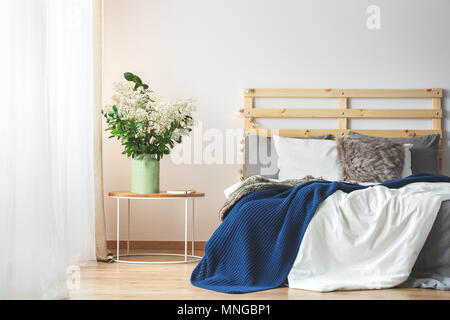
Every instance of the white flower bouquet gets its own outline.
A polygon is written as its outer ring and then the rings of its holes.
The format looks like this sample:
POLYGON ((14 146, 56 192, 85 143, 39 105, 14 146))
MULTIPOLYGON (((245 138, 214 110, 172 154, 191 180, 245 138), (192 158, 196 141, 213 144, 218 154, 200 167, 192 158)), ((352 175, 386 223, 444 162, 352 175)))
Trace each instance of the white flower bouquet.
POLYGON ((115 84, 115 92, 112 98, 113 104, 105 107, 103 113, 108 125, 106 130, 111 132, 110 138, 116 138, 120 140, 125 149, 123 153, 135 159, 148 154, 158 160, 169 154, 175 143, 181 143, 183 135, 188 135, 194 123, 192 115, 195 110, 194 100, 176 100, 172 102, 164 101, 156 94, 137 76, 131 73, 125 73, 124 77, 128 81, 115 84))

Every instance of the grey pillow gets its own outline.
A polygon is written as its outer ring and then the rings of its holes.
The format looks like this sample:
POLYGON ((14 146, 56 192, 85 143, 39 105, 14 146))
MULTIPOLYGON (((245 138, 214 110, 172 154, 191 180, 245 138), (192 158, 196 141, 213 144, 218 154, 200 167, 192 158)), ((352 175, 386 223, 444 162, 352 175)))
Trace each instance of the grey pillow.
MULTIPOLYGON (((274 179, 278 179, 279 172, 278 163, 278 155, 277 155, 273 140, 269 137, 245 134, 245 162, 243 168, 244 179, 256 175, 261 175, 267 178, 274 179)), ((333 140, 334 136, 330 134, 330 135, 317 136, 308 138, 309 139, 333 140)))
MULTIPOLYGON (((437 134, 407 138, 389 138, 389 140, 399 143, 406 144, 412 144, 411 153, 411 163, 412 173, 421 173, 440 174, 439 146, 440 136, 441 135, 437 134)), ((366 136, 353 132, 348 132, 351 135, 368 139, 373 139, 378 140, 383 138, 366 136)))
POLYGON ((402 178, 402 172, 404 164, 404 157, 405 157, 403 144, 390 141, 386 139, 380 140, 367 139, 350 136, 343 136, 336 139, 338 155, 338 160, 341 171, 340 180, 352 182, 380 182, 402 178))

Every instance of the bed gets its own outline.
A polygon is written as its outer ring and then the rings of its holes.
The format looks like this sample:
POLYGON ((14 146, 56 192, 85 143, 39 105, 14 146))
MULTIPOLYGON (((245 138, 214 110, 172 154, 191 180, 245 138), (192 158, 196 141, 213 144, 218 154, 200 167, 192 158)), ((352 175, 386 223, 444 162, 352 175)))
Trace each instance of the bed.
POLYGON ((237 293, 264 290, 286 285, 292 288, 320 291, 391 288, 396 286, 429 288, 450 290, 450 178, 442 175, 442 110, 441 106, 442 88, 429 89, 245 89, 244 94, 244 123, 246 155, 241 182, 227 189, 228 198, 221 212, 222 223, 205 246, 205 256, 191 275, 191 283, 199 287, 230 293, 237 293), (256 127, 257 118, 336 118, 338 129, 277 129, 256 127), (431 129, 397 129, 393 130, 367 129, 354 130, 349 128, 349 119, 431 119, 431 129), (350 108, 350 101, 355 98, 431 100, 432 109, 368 109, 350 108), (338 108, 255 108, 255 99, 268 99, 273 98, 325 98, 336 103, 338 108), (262 148, 269 155, 270 161, 259 162, 262 148))

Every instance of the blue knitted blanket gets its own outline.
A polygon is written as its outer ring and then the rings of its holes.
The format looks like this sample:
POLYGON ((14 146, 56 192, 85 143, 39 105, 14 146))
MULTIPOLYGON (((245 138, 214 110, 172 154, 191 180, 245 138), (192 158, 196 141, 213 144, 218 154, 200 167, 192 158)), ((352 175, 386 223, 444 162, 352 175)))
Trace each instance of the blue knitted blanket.
MULTIPOLYGON (((286 187, 280 186, 267 190, 256 191, 242 198, 231 210, 225 219, 206 243, 204 256, 194 270, 191 276, 191 283, 199 287, 226 293, 245 293, 275 288, 281 286, 285 282, 294 262, 304 235, 309 223, 320 203, 333 193, 338 190, 348 193, 369 187, 348 183, 320 181, 310 181, 294 187, 286 187)), ((389 188, 399 188, 407 184, 417 182, 450 182, 450 178, 445 176, 422 174, 416 174, 400 180, 387 181, 381 184, 389 188)))

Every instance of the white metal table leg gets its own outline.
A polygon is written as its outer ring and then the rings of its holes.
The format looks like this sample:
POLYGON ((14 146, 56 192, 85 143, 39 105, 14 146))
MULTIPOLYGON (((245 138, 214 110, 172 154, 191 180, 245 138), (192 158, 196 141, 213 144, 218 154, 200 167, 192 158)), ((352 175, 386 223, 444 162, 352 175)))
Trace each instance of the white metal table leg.
POLYGON ((128 199, 128 222, 127 239, 127 254, 131 253, 130 252, 130 213, 131 215, 130 208, 130 199, 128 199))
MULTIPOLYGON (((130 253, 130 232, 131 228, 130 224, 131 220, 131 199, 151 199, 149 198, 142 198, 120 197, 112 197, 117 200, 116 202, 117 206, 116 210, 117 226, 117 253, 114 260, 119 263, 140 264, 170 264, 189 263, 198 261, 202 259, 202 257, 194 255, 195 238, 194 229, 194 217, 195 205, 193 200, 192 205, 192 225, 191 229, 192 233, 192 254, 188 254, 188 231, 189 197, 182 197, 185 201, 185 250, 184 254, 180 253, 136 253, 134 254, 130 253), (128 199, 128 222, 127 245, 127 253, 123 252, 122 257, 143 256, 167 256, 184 257, 184 259, 175 261, 146 261, 124 260, 120 260, 120 199, 128 199), (193 258, 190 260, 187 258, 193 258)), ((157 199, 168 199, 166 198, 154 198, 157 199)), ((181 199, 179 198, 170 198, 173 199, 181 199)))
POLYGON ((119 251, 120 247, 120 227, 120 200, 121 199, 117 198, 117 209, 116 207, 117 213, 116 212, 117 218, 117 254, 117 260, 120 260, 120 255, 119 251))
POLYGON ((187 237, 188 229, 187 231, 188 225, 188 198, 186 198, 185 201, 185 262, 187 262, 187 243, 188 239, 187 237))
POLYGON ((192 250, 191 254, 194 255, 195 236, 195 229, 194 231, 195 225, 195 200, 196 199, 192 198, 192 224, 191 229, 192 227, 192 250))

